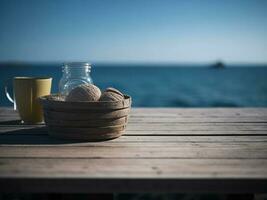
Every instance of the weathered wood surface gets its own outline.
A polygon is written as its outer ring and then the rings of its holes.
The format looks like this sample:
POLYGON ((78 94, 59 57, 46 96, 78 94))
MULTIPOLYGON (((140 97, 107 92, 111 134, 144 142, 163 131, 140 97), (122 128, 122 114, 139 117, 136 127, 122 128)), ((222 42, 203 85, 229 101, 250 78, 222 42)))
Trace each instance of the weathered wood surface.
POLYGON ((0 191, 5 192, 123 192, 212 192, 235 193, 267 193, 267 108, 207 109, 154 109, 150 108, 144 109, 140 108, 132 110, 127 129, 124 135, 117 139, 104 142, 81 142, 55 139, 48 136, 44 125, 20 125, 18 115, 10 108, 0 108, 0 191))

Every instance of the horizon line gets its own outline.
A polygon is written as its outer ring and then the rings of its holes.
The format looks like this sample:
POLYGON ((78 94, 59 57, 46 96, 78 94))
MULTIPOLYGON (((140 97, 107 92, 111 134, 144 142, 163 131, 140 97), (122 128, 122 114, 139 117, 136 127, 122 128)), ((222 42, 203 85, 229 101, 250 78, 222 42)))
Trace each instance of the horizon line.
POLYGON ((40 61, 20 60, 11 60, 1 61, 0 59, 0 64, 33 64, 37 63, 42 64, 56 63, 61 64, 71 62, 87 62, 91 64, 92 65, 96 64, 99 65, 199 65, 197 66, 206 65, 210 65, 214 64, 218 62, 221 62, 227 66, 240 65, 257 65, 257 66, 261 65, 267 66, 267 62, 246 62, 242 61, 238 62, 226 62, 222 60, 218 59, 219 60, 207 61, 194 62, 186 61, 93 61, 91 62, 87 60, 75 60, 69 61, 71 60, 60 61, 62 60, 46 61, 42 60, 40 61))

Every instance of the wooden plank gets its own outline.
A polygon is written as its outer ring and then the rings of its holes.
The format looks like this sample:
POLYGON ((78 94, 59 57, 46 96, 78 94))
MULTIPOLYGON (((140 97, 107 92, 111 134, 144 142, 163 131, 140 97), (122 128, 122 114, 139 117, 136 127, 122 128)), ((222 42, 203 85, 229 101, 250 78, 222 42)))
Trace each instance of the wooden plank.
POLYGON ((131 158, 129 159, 138 158, 142 159, 150 158, 165 159, 169 158, 173 159, 190 158, 199 159, 203 158, 214 159, 260 159, 264 158, 267 159, 267 142, 260 142, 252 143, 254 142, 232 143, 231 144, 225 143, 172 143, 148 143, 145 145, 142 143, 126 143, 96 143, 77 146, 34 146, 10 146, 0 147, 0 158, 109 158, 131 158))
POLYGON ((177 192, 181 191, 208 192, 227 192, 231 191, 238 192, 265 192, 267 184, 267 159, 261 159, 244 160, 236 159, 223 159, 219 160, 211 159, 117 159, 79 159, 0 159, 0 191, 14 191, 15 188, 19 191, 56 192, 62 191, 81 192, 95 191, 93 192, 119 192, 152 191, 177 192), (38 183, 34 186, 34 180, 38 180, 38 183), (92 185, 99 185, 98 189, 92 185), (71 190, 69 186, 75 186, 71 190), (105 180, 110 181, 108 185, 105 180), (181 183, 185 184, 181 188, 181 183), (87 183, 85 186, 83 180, 87 183), (211 186, 216 184, 216 187, 211 186))
POLYGON ((267 122, 267 117, 263 116, 259 117, 167 117, 169 116, 161 117, 147 117, 135 116, 131 116, 130 118, 130 122, 133 123, 180 123, 205 123, 207 122, 212 123, 210 122, 219 123, 223 123, 228 122, 234 123, 238 122, 245 123, 256 123, 267 122))
POLYGON ((237 116, 235 117, 242 116, 267 116, 267 107, 262 107, 264 108, 136 108, 132 109, 132 114, 136 114, 139 116, 160 116, 160 114, 165 115, 174 116, 178 115, 183 116, 192 116, 190 117, 199 116, 237 116))
MULTIPOLYGON (((242 117, 244 116, 236 117, 197 117, 199 116, 191 117, 183 117, 177 116, 179 117, 165 116, 152 116, 146 117, 131 115, 130 118, 130 122, 133 123, 162 123, 166 122, 171 123, 198 123, 213 122, 217 123, 232 122, 232 123, 239 122, 249 123, 248 122, 254 123, 267 122, 267 117, 263 116, 253 117, 242 117)), ((8 115, 10 116, 1 116, 0 114, 0 125, 17 124, 19 124, 20 121, 18 116, 8 115)))
MULTIPOLYGON (((267 108, 132 108, 131 111, 131 115, 134 116, 140 116, 138 117, 145 116, 170 116, 197 117, 202 116, 202 117, 206 116, 215 117, 249 117, 251 116, 256 117, 267 116, 267 108)), ((0 116, 9 115, 17 115, 17 112, 15 111, 10 107, 0 107, 0 116)))
MULTIPOLYGON (((174 129, 181 129, 179 130, 173 130, 169 128, 164 130, 162 130, 164 128, 160 128, 161 130, 150 130, 148 129, 153 129, 153 127, 149 128, 151 127, 145 128, 148 130, 142 130, 139 126, 139 128, 135 130, 130 130, 127 126, 124 135, 130 136, 143 135, 159 136, 170 135, 184 136, 189 135, 200 135, 198 136, 205 135, 217 135, 215 136, 224 135, 234 136, 237 135, 267 135, 267 131, 265 130, 260 130, 265 128, 261 127, 260 128, 254 127, 250 127, 251 130, 247 130, 241 127, 239 127, 243 129, 242 130, 233 128, 231 128, 236 130, 232 130, 229 128, 225 128, 228 130, 223 130, 222 126, 221 128, 220 126, 220 130, 215 130, 217 129, 211 126, 209 128, 212 130, 205 130, 206 127, 201 127, 199 128, 203 130, 196 130, 197 128, 195 127, 191 128, 187 128, 190 130, 180 130, 183 128, 178 126, 178 127, 174 129), (252 130, 254 129, 260 129, 258 130, 252 130)), ((23 135, 36 134, 47 135, 48 133, 46 127, 42 126, 34 126, 36 125, 30 126, 31 125, 27 126, 1 126, 0 129, 0 135, 3 134, 13 134, 17 135, 19 134, 23 135)))
POLYGON ((266 142, 267 140, 267 136, 233 136, 235 137, 229 136, 217 136, 213 137, 209 136, 161 136, 128 136, 124 135, 117 139, 108 141, 110 143, 116 143, 133 142, 144 143, 144 145, 147 143, 151 143, 155 142, 166 143, 164 142, 171 143, 185 143, 189 142, 200 143, 204 142, 205 143, 226 143, 230 144, 232 143, 253 142, 266 142))
POLYGON ((181 130, 152 130, 142 131, 140 130, 130 131, 126 129, 125 135, 129 135, 127 136, 134 135, 147 135, 160 136, 169 135, 184 136, 188 135, 195 136, 225 136, 223 135, 227 136, 248 135, 254 136, 255 135, 266 135, 266 131, 249 131, 243 130, 228 131, 219 130, 221 131, 213 130, 214 131, 210 130, 211 131, 205 130, 200 131, 194 130, 196 131, 189 130, 185 131, 181 130))
MULTIPOLYGON (((144 121, 142 122, 129 120, 128 126, 132 129, 135 127, 150 127, 149 129, 154 126, 163 127, 169 128, 167 127, 173 128, 174 126, 185 127, 207 127, 214 126, 218 127, 218 129, 221 127, 241 127, 256 127, 254 126, 260 127, 265 130, 267 126, 267 122, 216 122, 166 122, 154 122, 144 121)), ((21 124, 19 120, 14 121, 4 122, 0 123, 0 128, 11 127, 20 127, 24 128, 31 127, 42 127, 46 123, 42 123, 37 125, 25 124, 21 124)), ((81 128, 86 127, 85 123, 81 128)), ((86 126, 90 127, 91 123, 86 126)), ((61 125, 64 126, 66 125, 61 125)))
POLYGON ((0 109, 0 191, 9 192, 109 192, 153 192, 157 191, 166 192, 241 192, 266 192, 267 184, 267 108, 203 109, 180 109, 166 108, 162 109, 146 108, 132 109, 129 125, 125 135, 115 140, 99 143, 91 143, 60 140, 49 137, 44 126, 19 125, 17 121, 18 115, 9 108, 0 109))
MULTIPOLYGON (((157 122, 143 121, 143 123, 139 123, 142 121, 136 121, 130 120, 129 123, 131 125, 136 125, 140 124, 140 126, 147 125, 152 125, 159 124, 161 127, 162 125, 169 126, 173 126, 177 125, 184 126, 190 125, 191 126, 215 126, 213 125, 220 126, 226 126, 224 125, 231 126, 236 126, 240 125, 247 126, 267 126, 267 122, 226 122, 200 122, 202 123, 196 122, 166 122, 157 122)), ((18 119, 17 121, 13 121, 13 123, 8 124, 7 122, 5 123, 0 124, 0 127, 11 126, 37 126, 39 125, 22 124, 18 119)))
POLYGON ((253 131, 255 130, 266 131, 267 133, 267 123, 185 123, 160 123, 154 124, 146 123, 148 124, 129 123, 127 127, 127 130, 132 130, 130 131, 137 130, 143 130, 141 131, 148 130, 146 131, 153 130, 166 130, 166 131, 170 130, 189 131, 187 130, 198 131, 217 131, 215 130, 222 131, 232 131, 239 130, 243 131, 243 130, 247 131, 249 130, 253 131))
MULTIPOLYGON (((130 117, 131 122, 135 122, 144 123, 149 122, 153 123, 166 122, 267 122, 267 108, 225 108, 221 109, 215 108, 210 108, 206 109, 204 108, 200 109, 194 108, 185 109, 177 108, 142 108, 133 108, 131 111, 131 119, 130 117)), ((11 122, 12 124, 12 120, 18 120, 19 118, 17 112, 13 111, 12 108, 8 108, 2 107, 0 110, 0 121, 6 121, 6 123, 11 122)))
POLYGON ((14 146, 12 147, 20 146, 24 146, 28 145, 30 146, 34 145, 43 146, 84 146, 96 144, 100 144, 135 143, 143 144, 144 146, 148 143, 152 144, 155 143, 160 143, 164 144, 167 143, 180 145, 178 144, 183 143, 225 143, 229 144, 244 143, 252 142, 253 143, 258 143, 267 142, 267 136, 218 136, 214 137, 208 136, 169 136, 171 135, 165 136, 153 136, 151 135, 147 136, 139 135, 141 136, 129 135, 131 136, 124 135, 116 139, 103 142, 85 142, 69 140, 64 140, 51 137, 46 134, 2 134, 0 137, 0 146, 14 146))
MULTIPOLYGON (((191 131, 167 130, 165 131, 161 130, 149 130, 145 131, 139 130, 131 131, 126 128, 126 130, 124 134, 126 136, 136 136, 140 135, 151 136, 166 136, 170 135, 177 136, 184 136, 188 135, 193 136, 206 136, 210 135, 211 136, 222 136, 226 135, 230 136, 247 135, 252 135, 250 136, 259 135, 267 135, 265 131, 248 131, 244 130, 228 131, 206 131, 208 130, 202 131, 191 131)), ((5 127, 5 129, 0 129, 0 135, 3 134, 10 134, 19 135, 17 134, 25 135, 34 134, 47 135, 48 133, 46 128, 45 127, 37 128, 27 127, 23 128, 19 127, 5 127)))
POLYGON ((66 177, 73 178, 154 178, 173 178, 177 179, 184 178, 214 178, 218 179, 223 178, 237 178, 241 179, 245 178, 258 179, 263 179, 267 181, 267 159, 163 159, 86 159, 59 159, 10 159, 0 158, 0 178, 51 178, 55 177, 62 178, 66 177))
MULTIPOLYGON (((185 124, 187 125, 181 124, 167 124, 161 123, 163 124, 128 124, 127 126, 127 130, 130 131, 166 131, 164 132, 171 131, 264 131, 267 135, 267 123, 250 124, 236 123, 234 124, 236 125, 228 124, 227 123, 216 125, 218 124, 185 124)), ((56 130, 68 132, 72 132, 73 133, 74 131, 78 132, 82 134, 88 134, 88 131, 89 132, 94 128, 81 127, 77 128, 73 127, 51 127, 51 129, 56 130)), ((124 128, 123 124, 122 126, 118 126, 114 128, 117 131, 122 131, 124 128)), ((111 129, 111 127, 106 127, 108 128, 101 127, 104 129, 111 129)), ((100 129, 96 129, 97 132, 100 129)), ((93 130, 92 130, 92 134, 93 134, 93 130)))

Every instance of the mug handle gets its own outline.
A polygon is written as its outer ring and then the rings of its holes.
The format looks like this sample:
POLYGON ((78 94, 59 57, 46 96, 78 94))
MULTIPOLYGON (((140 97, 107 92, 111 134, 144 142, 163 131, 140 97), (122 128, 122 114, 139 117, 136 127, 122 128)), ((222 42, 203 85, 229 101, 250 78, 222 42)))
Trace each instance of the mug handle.
POLYGON ((14 100, 13 100, 8 92, 8 87, 7 86, 3 87, 5 88, 5 94, 8 100, 12 103, 13 103, 14 107, 14 110, 16 110, 16 104, 14 100))

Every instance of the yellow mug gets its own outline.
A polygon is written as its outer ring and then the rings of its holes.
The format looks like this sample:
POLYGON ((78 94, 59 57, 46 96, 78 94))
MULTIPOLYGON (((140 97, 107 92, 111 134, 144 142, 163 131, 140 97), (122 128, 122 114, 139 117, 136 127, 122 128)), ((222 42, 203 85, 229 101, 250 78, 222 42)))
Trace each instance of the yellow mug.
POLYGON ((21 117, 22 123, 31 124, 35 124, 42 123, 44 120, 43 115, 43 111, 40 103, 39 102, 38 97, 44 96, 45 95, 49 95, 51 91, 52 79, 53 78, 47 77, 14 77, 13 80, 13 96, 14 98, 12 99, 7 91, 7 87, 5 87, 5 92, 7 97, 14 105, 14 109, 19 111, 18 112, 20 117, 21 117))

